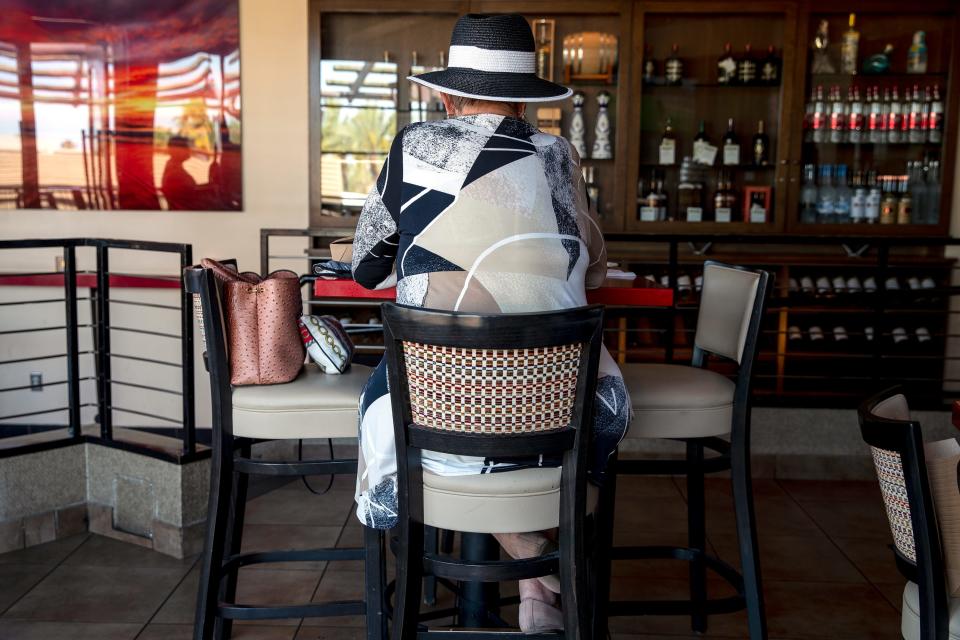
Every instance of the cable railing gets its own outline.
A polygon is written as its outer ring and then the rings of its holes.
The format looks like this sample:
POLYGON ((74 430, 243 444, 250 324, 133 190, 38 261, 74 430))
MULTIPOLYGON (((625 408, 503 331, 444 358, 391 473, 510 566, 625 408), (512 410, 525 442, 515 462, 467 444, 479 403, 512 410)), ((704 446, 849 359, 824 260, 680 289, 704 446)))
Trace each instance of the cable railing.
MULTIPOLYGON (((46 249, 62 251, 62 271, 35 273, 0 273, 0 287, 63 287, 63 297, 55 297, 46 292, 41 297, 6 299, 0 304, 5 308, 29 305, 63 305, 62 319, 49 326, 0 328, 0 334, 5 340, 40 332, 61 332, 66 336, 63 352, 21 353, 0 361, 0 369, 61 360, 64 364, 65 376, 51 381, 7 386, 0 389, 0 438, 46 430, 63 431, 63 437, 43 439, 45 445, 57 446, 66 441, 92 440, 183 463, 198 456, 196 429, 192 303, 182 285, 182 270, 192 264, 192 247, 188 244, 83 238, 77 239, 0 240, 0 251, 46 249), (166 253, 176 256, 179 268, 176 275, 147 275, 110 271, 111 249, 166 253), (177 332, 116 325, 111 320, 111 305, 178 312, 169 324, 179 327, 177 332), (115 359, 179 370, 179 385, 174 387, 113 374, 115 359), (179 350, 179 361, 120 353, 115 350, 115 331, 165 343, 164 350, 179 350), (124 424, 123 429, 170 435, 179 439, 178 452, 138 443, 139 439, 117 433, 116 414, 147 418, 166 427, 124 424), (66 387, 66 404, 16 410, 18 394, 60 386, 66 387), (169 411, 161 412, 142 406, 125 406, 114 401, 114 386, 155 394, 175 400, 162 403, 169 411), (114 288, 158 288, 177 291, 178 305, 113 297, 114 288), (96 269, 91 271, 78 271, 77 250, 90 247, 95 251, 96 269), (66 412, 66 424, 38 424, 30 420, 66 412), (80 397, 82 382, 94 383, 94 401, 80 397), (82 300, 90 304, 90 322, 80 322, 79 304, 82 300), (93 358, 92 376, 81 372, 80 356, 93 358), (93 431, 82 420, 82 409, 94 408, 93 431), (88 332, 92 348, 81 348, 81 330, 88 332), (77 295, 80 288, 89 291, 89 295, 77 295)), ((0 456, 15 455, 21 448, 0 446, 0 456)), ((23 401, 24 408, 33 403, 23 401)))

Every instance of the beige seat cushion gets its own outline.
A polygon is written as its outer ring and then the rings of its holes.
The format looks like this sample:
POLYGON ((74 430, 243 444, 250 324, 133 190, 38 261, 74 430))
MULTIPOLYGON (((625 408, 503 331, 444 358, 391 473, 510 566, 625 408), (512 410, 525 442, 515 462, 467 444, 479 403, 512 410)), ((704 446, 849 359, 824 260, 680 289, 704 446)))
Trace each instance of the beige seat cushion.
MULTIPOLYGON (((474 475, 442 476, 424 471, 424 516, 425 524, 449 530, 482 533, 505 533, 539 531, 554 528, 559 525, 561 469, 556 467, 474 475)), ((596 504, 597 492, 594 486, 588 484, 588 510, 592 510, 596 504)))
MULTIPOLYGON (((920 622, 919 589, 917 583, 907 582, 903 593, 902 606, 901 631, 904 640, 920 640, 920 622)), ((950 598, 948 602, 949 608, 948 618, 949 622, 949 630, 948 639, 953 640, 960 640, 960 599, 950 598)))
POLYGON ((358 401, 363 388, 372 372, 372 368, 354 364, 342 375, 323 374, 315 365, 308 364, 296 379, 286 384, 235 387, 232 394, 234 435, 242 437, 280 439, 358 437, 358 401))
POLYGON ((735 385, 729 378, 708 370, 683 365, 645 364, 625 364, 621 368, 634 411, 634 416, 626 438, 671 438, 716 436, 730 433, 735 385))

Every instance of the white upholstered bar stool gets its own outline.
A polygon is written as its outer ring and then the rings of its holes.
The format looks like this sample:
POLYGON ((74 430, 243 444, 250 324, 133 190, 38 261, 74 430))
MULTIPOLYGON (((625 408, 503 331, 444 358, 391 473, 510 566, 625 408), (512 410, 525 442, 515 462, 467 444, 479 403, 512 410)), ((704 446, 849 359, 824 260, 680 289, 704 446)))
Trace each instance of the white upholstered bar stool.
POLYGON ((354 364, 343 375, 327 375, 308 364, 290 384, 231 387, 220 287, 210 269, 188 268, 184 274, 185 287, 193 295, 206 349, 205 358, 210 378, 213 422, 211 474, 207 529, 193 635, 196 640, 230 638, 232 620, 257 620, 354 615, 366 615, 367 640, 386 639, 386 629, 382 606, 384 585, 383 532, 365 528, 363 548, 284 550, 240 553, 248 475, 289 476, 356 474, 357 459, 271 461, 252 459, 250 452, 252 443, 281 440, 358 438, 358 400, 372 369, 354 364), (239 569, 252 564, 335 560, 363 560, 365 564, 365 597, 362 601, 305 603, 266 606, 234 602, 239 569))
MULTIPOLYGON (((626 439, 668 439, 686 442, 685 459, 617 460, 602 490, 601 517, 607 539, 612 539, 616 474, 659 474, 686 475, 688 492, 688 547, 619 547, 612 550, 612 559, 672 558, 690 562, 690 600, 669 601, 610 601, 608 611, 598 611, 597 620, 609 615, 690 615, 694 631, 706 631, 707 615, 734 611, 747 607, 750 635, 753 640, 766 637, 756 537, 749 457, 750 396, 751 374, 769 282, 768 273, 709 261, 704 263, 703 284, 691 365, 653 364, 623 364, 622 369, 635 414, 626 439), (742 573, 706 553, 704 474, 730 469, 742 573), (737 588, 738 596, 711 600, 707 598, 706 572, 709 567, 737 588), (710 354, 733 362, 738 367, 735 380, 705 368, 710 354), (705 459, 704 450, 719 454, 705 459)), ((609 563, 599 583, 609 590, 609 563)), ((602 608, 609 599, 604 592, 596 600, 602 608)))

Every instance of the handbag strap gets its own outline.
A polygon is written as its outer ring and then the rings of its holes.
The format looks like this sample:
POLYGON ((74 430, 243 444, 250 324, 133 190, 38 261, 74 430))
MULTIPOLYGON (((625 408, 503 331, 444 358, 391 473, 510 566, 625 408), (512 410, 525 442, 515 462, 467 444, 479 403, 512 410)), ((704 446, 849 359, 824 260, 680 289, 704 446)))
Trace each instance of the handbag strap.
POLYGON ((200 263, 203 268, 211 269, 216 277, 223 282, 245 282, 251 284, 257 284, 261 280, 260 276, 252 272, 239 273, 236 269, 227 266, 218 261, 208 258, 203 258, 200 263))

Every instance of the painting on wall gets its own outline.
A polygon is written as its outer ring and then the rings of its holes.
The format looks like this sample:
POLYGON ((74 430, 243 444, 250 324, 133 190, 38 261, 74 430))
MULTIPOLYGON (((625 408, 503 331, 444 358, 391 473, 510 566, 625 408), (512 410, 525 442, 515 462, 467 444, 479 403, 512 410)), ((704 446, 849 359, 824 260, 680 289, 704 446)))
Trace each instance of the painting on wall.
POLYGON ((242 210, 239 0, 3 0, 0 24, 0 209, 221 210, 242 210))

